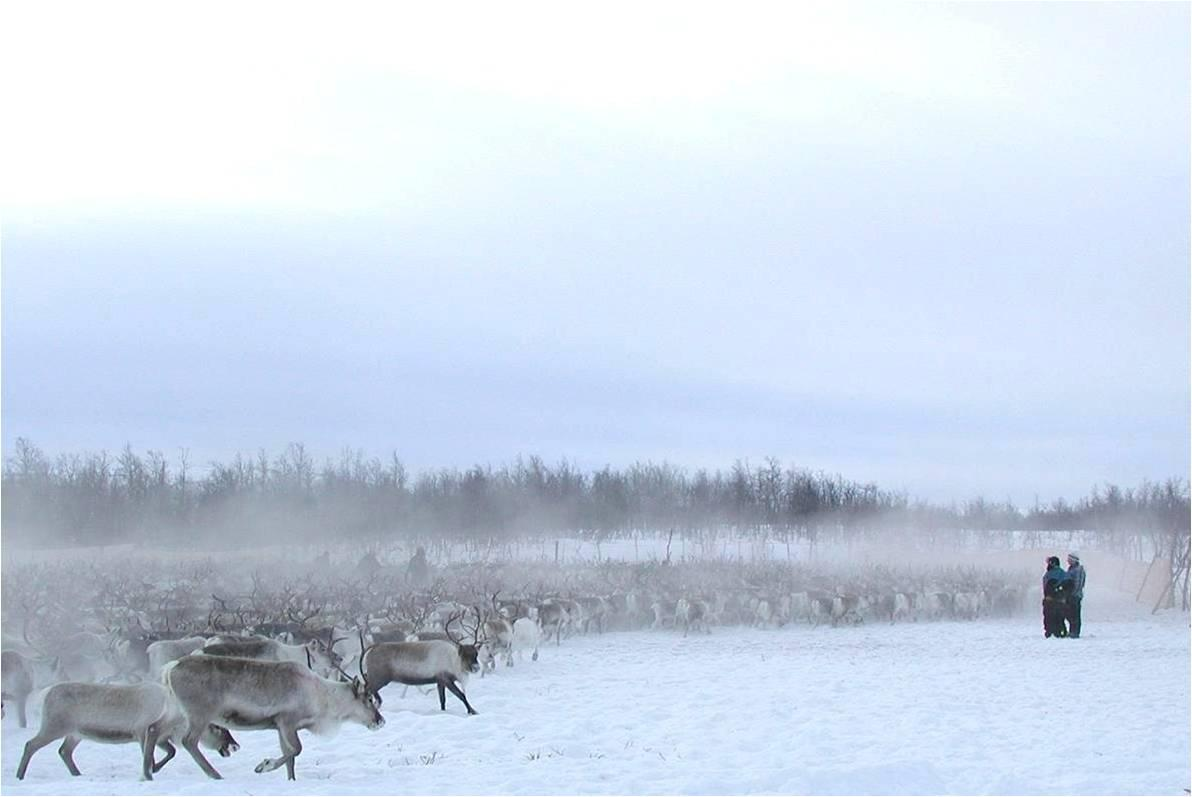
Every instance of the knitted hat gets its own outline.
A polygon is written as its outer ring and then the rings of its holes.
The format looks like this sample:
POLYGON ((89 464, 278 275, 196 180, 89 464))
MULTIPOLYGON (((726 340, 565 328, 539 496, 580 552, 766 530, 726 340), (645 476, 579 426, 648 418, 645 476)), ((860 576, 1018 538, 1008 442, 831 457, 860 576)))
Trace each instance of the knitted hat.
POLYGON ((1068 562, 1072 564, 1080 564, 1080 558, 1078 554, 1074 552, 1070 552, 1067 557, 1068 562))

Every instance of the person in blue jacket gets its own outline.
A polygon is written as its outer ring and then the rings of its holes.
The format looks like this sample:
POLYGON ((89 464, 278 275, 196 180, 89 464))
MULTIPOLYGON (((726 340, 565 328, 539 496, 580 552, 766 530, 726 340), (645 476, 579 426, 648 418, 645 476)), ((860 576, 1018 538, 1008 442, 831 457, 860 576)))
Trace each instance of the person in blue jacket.
POLYGON ((1051 556, 1046 561, 1047 569, 1042 580, 1043 597, 1042 602, 1044 633, 1045 638, 1055 637, 1059 638, 1067 636, 1065 621, 1067 612, 1066 601, 1072 585, 1071 576, 1063 569, 1058 556, 1051 556))
POLYGON ((1067 555, 1068 568, 1067 573, 1071 582, 1071 588, 1066 600, 1067 635, 1071 638, 1079 638, 1081 631, 1081 606, 1086 579, 1086 573, 1077 553, 1073 552, 1067 555))

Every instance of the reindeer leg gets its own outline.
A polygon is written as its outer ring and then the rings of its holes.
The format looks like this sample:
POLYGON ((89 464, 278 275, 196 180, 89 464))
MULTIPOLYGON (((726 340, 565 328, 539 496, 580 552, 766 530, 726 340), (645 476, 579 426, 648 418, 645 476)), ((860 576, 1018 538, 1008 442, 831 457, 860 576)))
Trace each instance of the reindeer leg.
POLYGON ((437 683, 437 688, 441 706, 441 710, 445 711, 446 710, 445 706, 446 700, 445 684, 443 680, 439 680, 437 683))
POLYGON ((24 746, 24 750, 17 771, 16 776, 19 780, 24 778, 29 762, 33 754, 44 747, 61 737, 44 733, 39 733, 28 741, 24 746))
POLYGON ((199 748, 198 741, 207 724, 206 722, 198 722, 192 719, 191 726, 182 740, 182 745, 192 757, 205 774, 214 779, 222 779, 221 775, 206 759, 199 748))
POLYGON ((156 724, 150 724, 140 740, 142 749, 142 780, 149 781, 153 780, 152 774, 155 770, 154 765, 154 752, 157 742, 159 729, 156 724))
POLYGON ((59 749, 59 754, 72 776, 80 776, 81 774, 73 759, 73 751, 81 741, 80 737, 67 735, 59 749))
POLYGON ((26 704, 28 697, 26 694, 25 696, 19 697, 17 701, 18 711, 19 727, 23 729, 27 727, 26 716, 26 704))
POLYGON ((284 764, 287 770, 287 780, 295 780, 294 769, 294 760, 301 751, 302 746, 297 734, 297 730, 286 723, 279 722, 278 726, 279 742, 282 754, 281 758, 265 759, 253 770, 258 773, 275 770, 284 764))
POLYGON ((288 728, 286 737, 288 741, 291 750, 287 762, 287 780, 295 780, 295 763, 297 755, 302 751, 302 746, 296 728, 288 728))
POLYGON ((152 771, 155 773, 159 772, 176 754, 176 749, 172 743, 167 739, 159 739, 157 742, 157 747, 166 751, 165 757, 161 761, 153 763, 152 771))
MULTIPOLYGON (((461 700, 467 709, 468 715, 476 715, 477 713, 469 703, 464 692, 458 686, 454 679, 448 678, 445 685, 455 695, 461 700)), ((440 693, 442 696, 442 686, 440 686, 440 693)))

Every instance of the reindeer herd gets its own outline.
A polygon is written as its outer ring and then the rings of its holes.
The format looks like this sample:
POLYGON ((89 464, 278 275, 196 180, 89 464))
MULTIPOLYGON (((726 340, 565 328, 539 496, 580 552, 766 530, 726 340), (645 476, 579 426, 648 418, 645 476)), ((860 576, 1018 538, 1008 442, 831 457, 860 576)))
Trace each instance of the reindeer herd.
POLYGON ((260 762, 257 773, 285 767, 290 780, 302 747, 298 731, 326 732, 346 722, 381 729, 382 689, 391 684, 437 689, 440 710, 446 711, 449 691, 470 715, 477 713, 464 691, 470 677, 538 658, 542 642, 557 646, 572 636, 641 629, 703 635, 726 626, 777 628, 793 624, 839 626, 868 622, 917 622, 1009 617, 1025 609, 1034 575, 962 569, 906 570, 877 567, 741 563, 732 561, 634 564, 610 561, 564 566, 542 563, 475 563, 437 568, 430 584, 415 587, 400 566, 332 564, 326 554, 313 561, 273 562, 268 567, 204 560, 165 562, 148 559, 87 565, 71 563, 6 568, 3 585, 3 713, 14 707, 20 727, 27 727, 26 703, 42 691, 41 726, 26 744, 16 773, 22 780, 36 751, 61 739, 59 754, 72 776, 80 774, 71 754, 82 740, 141 745, 141 778, 149 780, 183 747, 207 776, 221 777, 201 750, 203 746, 227 757, 239 748, 231 731, 275 730, 282 755, 260 762))

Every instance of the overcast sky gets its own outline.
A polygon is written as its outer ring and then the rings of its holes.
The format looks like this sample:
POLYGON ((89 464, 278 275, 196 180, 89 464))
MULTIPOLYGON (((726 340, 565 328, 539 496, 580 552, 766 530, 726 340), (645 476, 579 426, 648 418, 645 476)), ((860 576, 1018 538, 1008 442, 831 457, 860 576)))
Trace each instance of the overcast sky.
POLYGON ((302 440, 320 459, 350 445, 383 457, 395 449, 413 469, 509 462, 520 452, 592 467, 661 459, 696 468, 775 458, 935 500, 1080 497, 1096 483, 1187 477, 1189 466, 1189 4, 716 5, 502 4, 463 8, 225 3, 61 6, 40 2, 6 5, 0 29, 2 70, 2 437, 6 456, 19 435, 51 452, 158 448, 173 458, 185 446, 194 465, 302 440))

